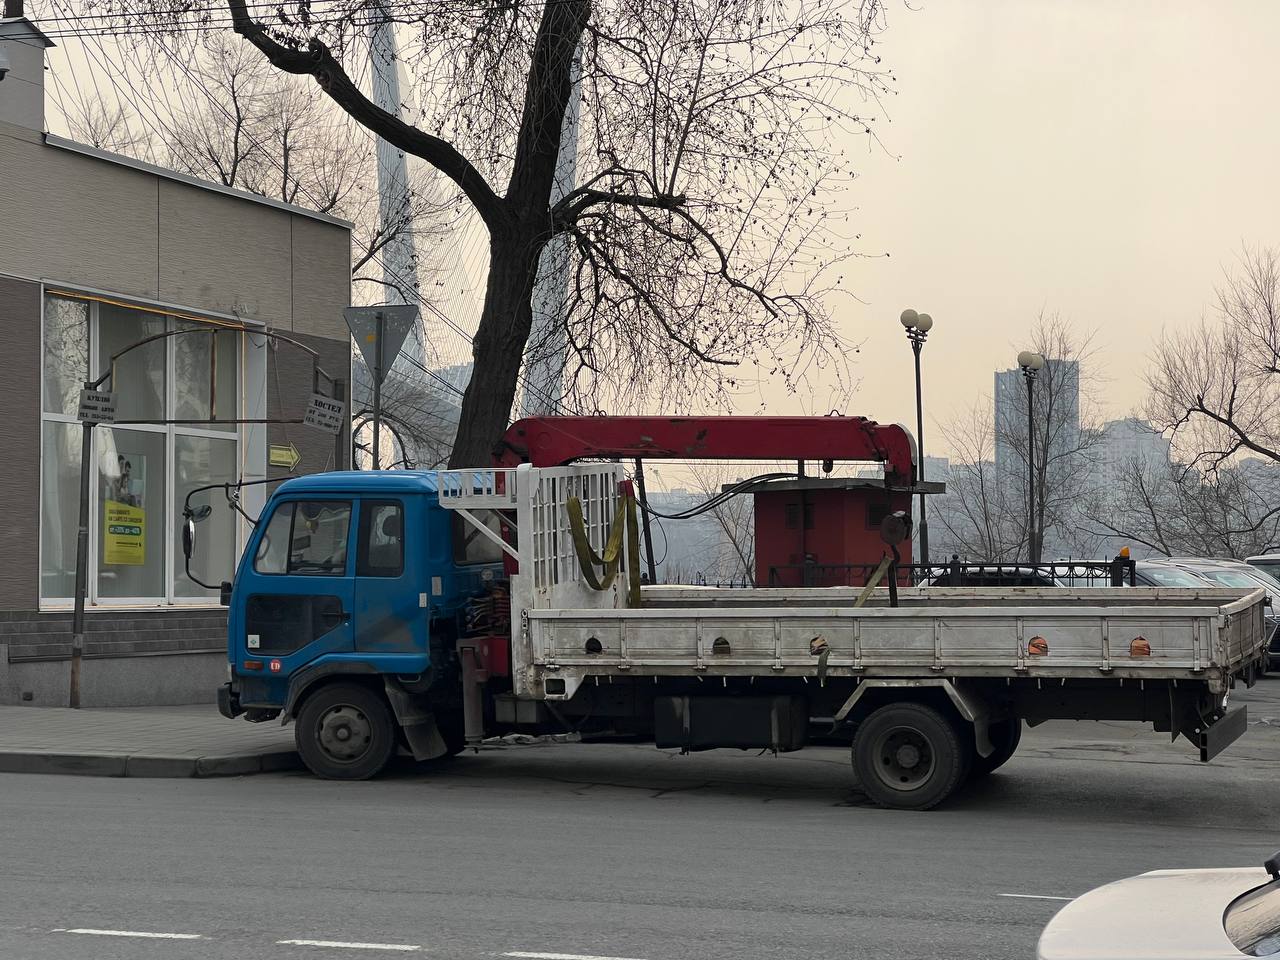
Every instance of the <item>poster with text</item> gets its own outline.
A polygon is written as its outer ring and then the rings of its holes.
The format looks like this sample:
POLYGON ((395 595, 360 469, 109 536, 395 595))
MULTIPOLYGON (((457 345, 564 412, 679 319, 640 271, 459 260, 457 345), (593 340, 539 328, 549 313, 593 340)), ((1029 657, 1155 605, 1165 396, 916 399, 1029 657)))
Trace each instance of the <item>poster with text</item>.
POLYGON ((103 541, 103 562, 107 565, 145 565, 145 527, 146 457, 140 454, 118 453, 115 475, 108 478, 104 514, 103 541))

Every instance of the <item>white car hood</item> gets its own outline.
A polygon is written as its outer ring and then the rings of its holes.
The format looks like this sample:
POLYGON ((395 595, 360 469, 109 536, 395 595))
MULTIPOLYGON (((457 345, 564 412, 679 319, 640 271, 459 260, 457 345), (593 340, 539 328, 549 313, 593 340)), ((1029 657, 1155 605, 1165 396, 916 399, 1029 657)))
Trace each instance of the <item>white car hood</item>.
POLYGON ((1229 940, 1223 924, 1223 914, 1230 903, 1242 894, 1271 880, 1262 867, 1200 870, 1160 870, 1112 883, 1083 894, 1056 914, 1042 933, 1037 950, 1039 960, 1239 960, 1244 956, 1229 940))

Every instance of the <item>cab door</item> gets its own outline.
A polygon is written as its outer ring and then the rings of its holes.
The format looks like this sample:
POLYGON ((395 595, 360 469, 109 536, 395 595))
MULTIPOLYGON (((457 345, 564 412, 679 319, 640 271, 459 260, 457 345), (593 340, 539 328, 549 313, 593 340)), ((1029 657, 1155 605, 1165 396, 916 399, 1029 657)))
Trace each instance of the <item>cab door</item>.
POLYGON ((238 641, 235 659, 239 667, 245 660, 270 662, 265 673, 286 676, 324 654, 350 652, 353 648, 352 610, 354 595, 354 563, 350 562, 353 537, 353 502, 349 499, 288 499, 275 502, 271 517, 251 545, 253 558, 246 558, 237 592, 245 599, 233 611, 232 640, 238 641))
POLYGON ((357 652, 376 654, 411 655, 413 662, 402 665, 404 673, 426 669, 429 651, 429 598, 422 585, 421 564, 423 544, 406 533, 425 529, 418 513, 422 508, 421 497, 361 498, 356 545, 356 575, 354 613, 354 641, 357 652))

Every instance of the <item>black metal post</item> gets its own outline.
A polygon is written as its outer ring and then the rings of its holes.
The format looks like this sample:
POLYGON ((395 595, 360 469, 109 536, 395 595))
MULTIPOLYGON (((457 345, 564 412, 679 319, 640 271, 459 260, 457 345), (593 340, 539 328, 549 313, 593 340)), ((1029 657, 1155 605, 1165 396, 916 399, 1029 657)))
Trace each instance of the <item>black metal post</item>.
MULTIPOLYGON (((81 696, 81 665, 84 645, 89 539, 90 491, 90 470, 92 459, 94 422, 82 422, 81 470, 79 500, 79 514, 72 628, 72 644, 70 674, 69 707, 79 709, 81 696)), ((91 383, 86 382, 86 389, 94 389, 91 383)))
POLYGON ((372 468, 377 471, 380 467, 381 387, 383 376, 383 357, 384 317, 382 311, 378 311, 375 315, 376 320, 375 339, 376 337, 373 391, 373 413, 372 468))
POLYGON ((650 518, 648 509, 646 485, 642 459, 637 457, 635 461, 636 475, 636 484, 641 507, 641 519, 646 551, 647 570, 650 584, 657 584, 656 569, 651 533, 650 518))
MULTIPOLYGON (((914 355, 917 423, 917 442, 920 465, 918 481, 923 484, 925 478, 925 459, 923 439, 922 394, 921 367, 921 351, 927 332, 908 331, 914 355)), ((922 489, 919 493, 920 521, 919 528, 921 552, 921 562, 927 566, 930 561, 925 494, 922 489)))
POLYGON ((1029 563, 1035 566, 1039 561, 1039 555, 1035 514, 1035 467, 1034 392, 1035 370, 1024 366, 1023 372, 1027 387, 1028 431, 1028 541, 1029 563))
MULTIPOLYGON (((349 416, 346 422, 339 429, 335 439, 334 470, 340 471, 346 468, 346 459, 345 452, 350 449, 348 430, 350 421, 349 416)), ((338 378, 333 381, 332 392, 333 399, 345 404, 346 398, 346 378, 338 378)))

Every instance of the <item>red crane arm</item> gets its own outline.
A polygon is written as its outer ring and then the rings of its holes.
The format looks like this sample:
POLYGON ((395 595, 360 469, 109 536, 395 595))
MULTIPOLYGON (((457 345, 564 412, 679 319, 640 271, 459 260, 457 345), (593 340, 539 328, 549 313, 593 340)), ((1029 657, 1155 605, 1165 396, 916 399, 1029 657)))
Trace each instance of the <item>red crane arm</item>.
POLYGON ((541 467, 560 466, 579 459, 696 459, 880 461, 885 464, 886 482, 892 486, 911 486, 917 477, 914 440, 902 425, 881 425, 864 417, 722 416, 669 417, 625 416, 528 417, 511 424, 495 452, 496 465, 511 466, 526 462, 541 467))

